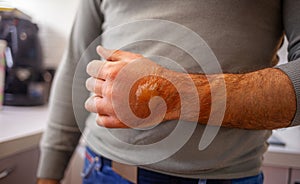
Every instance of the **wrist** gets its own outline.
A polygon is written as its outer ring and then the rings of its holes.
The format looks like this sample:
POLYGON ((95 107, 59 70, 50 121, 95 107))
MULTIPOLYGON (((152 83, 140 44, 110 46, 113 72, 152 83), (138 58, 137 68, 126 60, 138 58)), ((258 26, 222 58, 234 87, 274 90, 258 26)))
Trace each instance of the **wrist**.
POLYGON ((57 180, 51 179, 44 179, 41 178, 37 179, 37 184, 59 184, 61 183, 57 180))

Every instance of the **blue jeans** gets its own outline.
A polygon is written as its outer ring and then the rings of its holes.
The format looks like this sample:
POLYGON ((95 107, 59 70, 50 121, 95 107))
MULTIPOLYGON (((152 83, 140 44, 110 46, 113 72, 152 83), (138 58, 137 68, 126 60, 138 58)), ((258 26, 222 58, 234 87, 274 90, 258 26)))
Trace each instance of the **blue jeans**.
MULTIPOLYGON (((94 153, 91 149, 87 148, 86 153, 86 157, 84 162, 84 166, 82 174, 83 180, 83 184, 132 184, 131 182, 123 178, 118 174, 112 170, 111 165, 111 161, 94 153)), ((138 184, 198 184, 263 184, 263 174, 261 173, 255 176, 247 177, 238 179, 224 180, 216 180, 194 179, 184 178, 178 177, 162 174, 139 168, 138 171, 138 184)))

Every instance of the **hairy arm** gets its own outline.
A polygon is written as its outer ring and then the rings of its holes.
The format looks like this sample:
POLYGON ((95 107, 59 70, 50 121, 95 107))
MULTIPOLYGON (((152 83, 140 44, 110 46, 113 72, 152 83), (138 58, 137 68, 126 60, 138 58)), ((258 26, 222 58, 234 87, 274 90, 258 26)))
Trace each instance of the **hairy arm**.
MULTIPOLYGON (((224 110, 223 108, 218 106, 218 101, 225 101, 226 107, 222 126, 228 127, 248 129, 275 129, 289 126, 294 116, 296 109, 296 99, 293 87, 288 77, 279 69, 271 68, 261 70, 244 74, 226 74, 208 75, 190 74, 190 76, 194 82, 197 88, 200 101, 199 123, 206 124, 211 112, 215 113, 219 113, 224 110), (211 88, 215 88, 215 91, 223 91, 218 89, 223 79, 225 81, 226 89, 226 93, 221 93, 213 94, 214 98, 211 98, 211 88), (211 103, 215 103, 215 109, 211 110, 211 103), (211 82, 207 82, 210 77, 211 82)), ((193 114, 188 113, 182 116, 186 120, 194 119, 193 114)), ((178 113, 173 113, 173 116, 166 118, 171 119, 178 119, 178 113)), ((187 93, 189 93, 189 87, 181 83, 183 89, 187 89, 187 93)), ((184 103, 193 103, 193 99, 189 99, 192 101, 187 101, 184 103)), ((179 98, 175 98, 170 101, 178 101, 179 98)))
MULTIPOLYGON (((188 121, 197 121, 202 124, 206 124, 211 113, 220 113, 225 110, 225 115, 221 126, 246 129, 274 129, 289 126, 293 118, 296 111, 296 96, 290 80, 280 69, 270 68, 244 74, 220 74, 210 75, 178 73, 164 68, 156 64, 140 55, 128 52, 108 50, 99 46, 98 51, 108 61, 94 61, 89 64, 86 71, 92 76, 86 83, 88 89, 96 94, 87 100, 86 107, 89 111, 98 113, 97 122, 99 125, 113 128, 122 128, 127 127, 144 126, 135 123, 129 124, 136 120, 122 119, 122 115, 127 116, 132 112, 139 118, 146 118, 156 113, 151 124, 161 123, 154 118, 162 111, 164 120, 180 119, 188 121), (200 103, 200 111, 192 109, 182 112, 182 106, 192 104, 199 99, 200 103), (135 80, 127 96, 124 89, 121 86, 125 83, 129 83, 135 80), (149 108, 149 103, 155 96, 160 96, 164 101, 155 101, 152 105, 152 109, 149 108), (130 107, 126 108, 115 108, 125 103, 128 99, 130 107), (190 90, 191 84, 186 79, 192 79, 192 85, 196 86, 197 92, 190 90), (137 74, 142 72, 143 73, 151 74, 140 78, 137 74), (225 82, 225 91, 220 89, 222 80, 225 82), (221 102, 226 102, 226 109, 222 108, 221 102), (183 90, 183 95, 178 93, 178 89, 183 90), (215 94, 211 94, 213 90, 215 94), (189 98, 182 98, 184 96, 189 98)), ((148 126, 151 119, 149 119, 146 126, 148 126)))

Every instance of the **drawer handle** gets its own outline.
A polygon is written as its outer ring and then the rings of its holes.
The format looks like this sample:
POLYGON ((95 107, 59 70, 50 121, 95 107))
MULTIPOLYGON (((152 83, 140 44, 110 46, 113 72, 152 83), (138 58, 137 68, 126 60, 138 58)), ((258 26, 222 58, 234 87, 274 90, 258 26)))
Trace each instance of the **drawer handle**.
POLYGON ((5 178, 11 173, 14 171, 14 167, 9 168, 5 169, 0 172, 0 180, 4 179, 5 178))

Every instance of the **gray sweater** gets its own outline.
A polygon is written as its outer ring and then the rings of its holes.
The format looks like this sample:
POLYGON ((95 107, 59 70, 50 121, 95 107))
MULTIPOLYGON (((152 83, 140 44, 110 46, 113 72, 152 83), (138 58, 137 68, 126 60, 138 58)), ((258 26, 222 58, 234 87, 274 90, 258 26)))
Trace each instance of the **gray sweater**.
MULTIPOLYGON (((96 152, 106 157, 116 161, 139 165, 144 168, 173 175, 194 178, 236 178, 254 175, 259 173, 264 153, 268 147, 266 141, 270 135, 271 131, 252 131, 239 129, 221 128, 209 146, 203 150, 199 150, 198 146, 205 126, 194 123, 184 123, 180 126, 179 133, 170 140, 165 141, 178 126, 175 121, 165 122, 149 130, 119 129, 110 130, 97 126, 94 114, 90 114, 84 110, 84 102, 90 94, 85 88, 85 81, 88 77, 85 71, 86 64, 93 59, 100 59, 95 52, 96 45, 101 44, 106 47, 115 49, 120 48, 148 56, 161 56, 172 59, 190 73, 204 73, 203 68, 197 64, 191 56, 176 45, 159 40, 168 37, 176 43, 185 43, 190 49, 197 51, 189 34, 177 36, 178 31, 182 28, 201 37, 208 45, 214 53, 223 72, 230 73, 243 73, 276 66, 278 59, 276 52, 280 47, 285 33, 289 41, 288 54, 289 63, 278 67, 290 77, 297 95, 297 111, 292 125, 300 125, 300 23, 300 1, 292 0, 212 0, 208 1, 200 0, 102 0, 82 0, 72 31, 68 49, 57 73, 54 87, 51 95, 50 112, 47 129, 44 134, 41 143, 41 154, 38 177, 60 179, 84 129, 84 137, 88 145, 96 152), (149 19, 164 20, 178 24, 176 29, 147 23, 149 19), (129 24, 124 27, 123 23, 130 23, 135 21, 144 22, 144 24, 129 24), (185 136, 190 128, 194 130, 191 135, 185 136), (159 38, 156 40, 139 39, 140 38, 159 38), (174 147, 178 149, 170 153, 174 147), (182 142, 183 137, 189 138, 182 142), (162 143, 155 146, 154 143, 162 143)), ((166 64, 165 60, 157 60, 153 60, 170 69, 179 70, 172 64, 166 64)), ((219 72, 212 68, 211 73, 219 72)))

